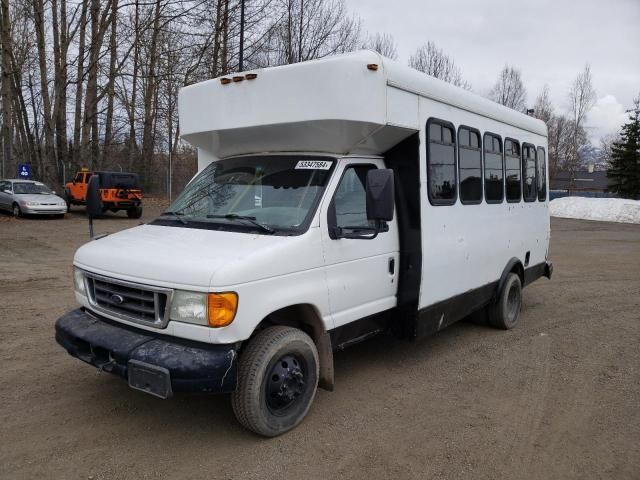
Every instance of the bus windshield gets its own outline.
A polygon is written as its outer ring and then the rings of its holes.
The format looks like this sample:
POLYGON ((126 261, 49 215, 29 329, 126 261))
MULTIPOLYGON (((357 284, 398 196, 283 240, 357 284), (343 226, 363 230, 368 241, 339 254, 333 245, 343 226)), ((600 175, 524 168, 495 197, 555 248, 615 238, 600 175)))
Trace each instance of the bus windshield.
POLYGON ((237 157, 214 162, 205 168, 184 190, 161 217, 163 222, 170 221, 176 226, 230 230, 255 231, 261 233, 292 234, 301 233, 307 229, 335 164, 335 159, 328 157, 290 155, 237 157))

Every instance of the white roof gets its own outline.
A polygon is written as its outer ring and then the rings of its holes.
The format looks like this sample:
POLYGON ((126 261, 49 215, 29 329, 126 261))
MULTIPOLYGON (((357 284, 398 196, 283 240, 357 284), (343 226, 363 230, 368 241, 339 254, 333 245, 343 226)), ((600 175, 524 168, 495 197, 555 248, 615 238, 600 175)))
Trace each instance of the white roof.
POLYGON ((544 136, 548 134, 544 122, 495 103, 478 95, 429 76, 370 51, 360 51, 297 64, 255 70, 226 76, 230 78, 256 72, 257 79, 223 84, 218 78, 182 88, 179 98, 180 127, 183 139, 217 157, 223 157, 236 154, 272 151, 312 151, 342 153, 381 153, 421 128, 416 101, 414 115, 407 115, 403 97, 406 92, 435 100, 544 136), (378 70, 368 70, 367 64, 378 64, 378 70))

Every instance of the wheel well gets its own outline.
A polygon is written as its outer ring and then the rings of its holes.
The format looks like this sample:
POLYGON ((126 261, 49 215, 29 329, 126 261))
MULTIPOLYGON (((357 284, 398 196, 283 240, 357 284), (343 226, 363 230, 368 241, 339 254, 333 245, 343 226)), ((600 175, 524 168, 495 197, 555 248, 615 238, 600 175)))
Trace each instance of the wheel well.
POLYGON ((515 258, 510 259, 504 269, 495 292, 494 296, 494 300, 498 298, 506 281, 507 277, 509 273, 516 273, 519 277, 522 284, 524 287, 524 268, 520 260, 514 257, 515 258))
POLYGON ((255 329, 253 335, 262 330, 271 326, 279 325, 288 326, 302 330, 310 336, 315 343, 318 353, 320 363, 319 368, 319 387, 329 390, 333 390, 334 379, 333 370, 333 354, 330 337, 325 328, 321 317, 317 309, 312 304, 297 304, 280 309, 266 316, 255 329))

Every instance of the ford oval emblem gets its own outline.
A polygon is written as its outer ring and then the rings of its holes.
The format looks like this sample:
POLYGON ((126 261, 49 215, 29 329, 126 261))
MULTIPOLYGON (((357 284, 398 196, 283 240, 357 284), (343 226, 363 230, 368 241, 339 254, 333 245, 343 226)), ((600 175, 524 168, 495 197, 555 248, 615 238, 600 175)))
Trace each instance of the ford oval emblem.
POLYGON ((112 294, 110 298, 110 299, 113 303, 117 305, 122 305, 120 304, 124 303, 124 299, 121 295, 113 294, 112 294))

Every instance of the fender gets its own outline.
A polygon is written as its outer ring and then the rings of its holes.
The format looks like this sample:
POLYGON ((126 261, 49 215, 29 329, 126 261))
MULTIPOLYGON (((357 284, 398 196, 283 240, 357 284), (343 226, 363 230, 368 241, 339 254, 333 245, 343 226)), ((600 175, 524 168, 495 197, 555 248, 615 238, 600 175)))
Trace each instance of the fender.
POLYGON ((494 302, 498 297, 503 288, 509 273, 514 272, 518 274, 523 285, 524 285, 524 268, 521 262, 517 257, 512 257, 507 263, 503 271, 493 296, 494 302))

